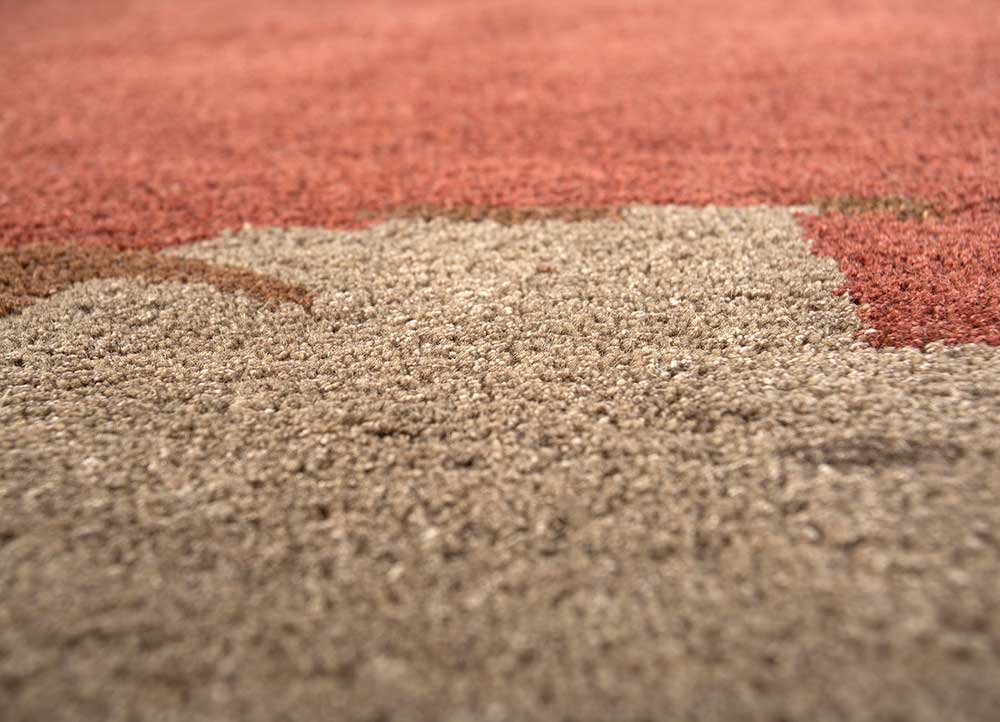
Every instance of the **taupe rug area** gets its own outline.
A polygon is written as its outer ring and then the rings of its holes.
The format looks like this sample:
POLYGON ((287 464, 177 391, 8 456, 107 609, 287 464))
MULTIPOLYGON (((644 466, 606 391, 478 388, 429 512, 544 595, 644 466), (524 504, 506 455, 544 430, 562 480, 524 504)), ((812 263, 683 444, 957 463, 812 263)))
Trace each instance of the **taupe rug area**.
POLYGON ((0 326, 0 716, 4 720, 482 720, 997 720, 1000 713, 1000 353, 982 345, 877 351, 866 344, 834 262, 811 256, 789 209, 630 208, 619 218, 519 223, 397 220, 360 232, 251 229, 126 265, 122 273, 96 272, 23 293, 0 326))

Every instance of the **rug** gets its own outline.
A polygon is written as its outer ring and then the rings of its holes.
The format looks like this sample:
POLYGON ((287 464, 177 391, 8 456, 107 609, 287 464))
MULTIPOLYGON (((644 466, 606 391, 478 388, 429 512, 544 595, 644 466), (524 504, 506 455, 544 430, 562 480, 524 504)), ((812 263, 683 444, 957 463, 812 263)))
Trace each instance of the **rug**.
POLYGON ((752 2, 356 0, 212 0, 0 1, 0 582, 0 720, 576 720, 996 720, 1000 703, 1000 459, 1000 16, 989 0, 752 2))

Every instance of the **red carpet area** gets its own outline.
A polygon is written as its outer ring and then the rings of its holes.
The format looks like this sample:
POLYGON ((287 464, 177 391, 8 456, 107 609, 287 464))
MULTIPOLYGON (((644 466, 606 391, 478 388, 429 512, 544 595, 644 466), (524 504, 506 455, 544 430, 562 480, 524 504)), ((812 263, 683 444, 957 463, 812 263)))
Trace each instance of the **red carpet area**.
POLYGON ((850 213, 805 222, 818 252, 836 258, 877 344, 921 345, 929 341, 1000 343, 998 230, 1000 223, 1000 14, 992 0, 788 3, 769 0, 746 2, 349 2, 238 0, 152 2, 40 0, 0 5, 0 244, 77 243, 160 247, 203 239, 243 224, 353 228, 375 215, 413 206, 618 207, 630 204, 822 204, 855 199, 850 213), (897 220, 878 203, 896 197, 929 210, 932 217, 897 220))

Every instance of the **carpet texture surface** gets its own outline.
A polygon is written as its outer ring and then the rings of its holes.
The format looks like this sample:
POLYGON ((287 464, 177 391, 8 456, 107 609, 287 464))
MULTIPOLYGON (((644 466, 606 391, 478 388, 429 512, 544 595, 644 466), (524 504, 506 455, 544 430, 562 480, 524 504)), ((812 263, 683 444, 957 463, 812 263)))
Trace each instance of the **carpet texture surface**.
POLYGON ((499 0, 208 0, 0 1, 0 722, 279 720, 498 722, 526 720, 994 722, 1000 718, 1000 16, 995 0, 662 2, 499 0))
POLYGON ((869 299, 868 321, 880 330, 872 342, 919 345, 936 340, 1000 343, 1000 318, 969 306, 1000 301, 1000 142, 1000 17, 994 0, 893 0, 877 3, 811 0, 793 13, 783 0, 701 2, 509 0, 471 3, 451 0, 246 1, 37 0, 0 6, 0 244, 83 242, 127 246, 161 246, 203 239, 243 224, 351 227, 413 205, 491 207, 620 206, 632 203, 831 203, 864 211, 846 220, 847 230, 815 228, 821 250, 840 260, 853 294, 869 299), (931 229, 910 218, 900 233, 887 213, 896 197, 939 216, 931 229), (935 255, 951 258, 956 240, 969 249, 957 269, 943 269, 935 255), (961 281, 941 298, 937 274, 961 281), (899 256, 928 258, 928 267, 899 262, 899 256), (905 319, 892 313, 900 305, 910 308, 905 319))
POLYGON ((249 230, 160 255, 216 268, 240 267, 309 291, 312 304, 268 302, 208 285, 115 278, 86 281, 0 320, 2 530, 2 673, 16 719, 126 719, 135 709, 156 708, 160 719, 274 718, 401 719, 990 719, 1000 705, 1000 580, 995 438, 1000 431, 1000 357, 989 346, 876 349, 856 337, 859 325, 833 262, 810 255, 791 212, 766 209, 633 208, 616 220, 523 223, 394 221, 363 232, 249 230))

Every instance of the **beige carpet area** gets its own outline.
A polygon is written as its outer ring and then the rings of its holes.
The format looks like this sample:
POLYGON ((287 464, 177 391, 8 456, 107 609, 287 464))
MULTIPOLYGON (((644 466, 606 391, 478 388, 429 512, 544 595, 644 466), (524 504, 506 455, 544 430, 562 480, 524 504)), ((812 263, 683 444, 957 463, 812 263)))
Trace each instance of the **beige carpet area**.
POLYGON ((619 218, 518 223, 394 220, 363 231, 246 229, 163 255, 195 259, 198 269, 234 266, 309 292, 308 303, 164 277, 98 278, 69 285, 0 319, 0 719, 4 722, 114 720, 315 720, 483 722, 526 720, 865 720, 947 722, 1000 720, 1000 352, 985 345, 872 350, 866 343, 834 262, 810 255, 791 209, 635 208, 619 218))

